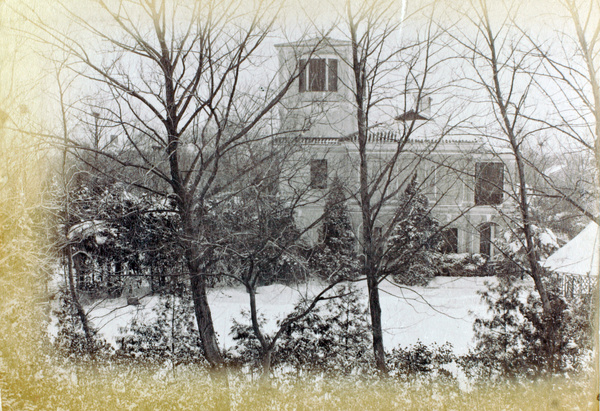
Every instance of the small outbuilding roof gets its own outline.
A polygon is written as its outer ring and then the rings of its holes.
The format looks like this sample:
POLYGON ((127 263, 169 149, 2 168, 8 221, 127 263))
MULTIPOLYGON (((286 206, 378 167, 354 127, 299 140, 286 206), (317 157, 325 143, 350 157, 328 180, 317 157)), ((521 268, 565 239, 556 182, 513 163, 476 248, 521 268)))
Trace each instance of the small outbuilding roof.
POLYGON ((558 273, 586 276, 589 275, 598 276, 600 271, 600 231, 597 223, 591 222, 586 228, 570 241, 550 256, 546 260, 542 265, 547 268, 558 273))

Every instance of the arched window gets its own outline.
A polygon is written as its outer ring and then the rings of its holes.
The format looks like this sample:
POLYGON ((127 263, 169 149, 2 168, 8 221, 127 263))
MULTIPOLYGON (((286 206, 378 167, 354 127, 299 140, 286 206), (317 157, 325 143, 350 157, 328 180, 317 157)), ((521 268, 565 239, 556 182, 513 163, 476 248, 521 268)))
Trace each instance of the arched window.
POLYGON ((492 257, 494 253, 493 241, 496 236, 496 231, 497 225, 493 223, 484 223, 479 226, 479 253, 491 257, 492 257))

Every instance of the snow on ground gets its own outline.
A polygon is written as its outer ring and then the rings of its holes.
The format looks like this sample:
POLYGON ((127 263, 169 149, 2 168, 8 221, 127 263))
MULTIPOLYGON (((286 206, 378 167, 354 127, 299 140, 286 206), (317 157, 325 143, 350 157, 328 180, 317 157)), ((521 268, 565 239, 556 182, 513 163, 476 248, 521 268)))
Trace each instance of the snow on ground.
MULTIPOLYGON (((495 279, 482 277, 436 277, 427 287, 404 287, 387 281, 382 283, 380 294, 385 348, 390 349, 396 346, 409 346, 420 340, 425 344, 450 342, 458 355, 466 353, 472 342, 473 333, 472 328, 474 318, 485 314, 487 308, 482 305, 477 291, 485 290, 485 282, 491 282, 495 279)), ((121 334, 120 328, 126 326, 133 316, 148 318, 152 316, 152 308, 158 300, 157 296, 141 298, 139 306, 127 306, 125 298, 106 300, 96 305, 91 311, 91 319, 108 341, 114 343, 117 336, 121 334)), ((209 292, 209 299, 216 330, 219 336, 219 342, 223 348, 231 348, 234 344, 229 332, 234 317, 238 322, 249 321, 244 319, 240 311, 248 309, 249 301, 246 291, 241 287, 216 288, 209 292)), ((280 285, 274 285, 258 288, 257 305, 267 320, 267 329, 274 329, 277 319, 281 319, 291 311, 298 300, 304 295, 313 295, 323 287, 316 283, 310 283, 291 287, 280 285)), ((365 307, 367 303, 366 284, 363 282, 358 284, 365 307)))

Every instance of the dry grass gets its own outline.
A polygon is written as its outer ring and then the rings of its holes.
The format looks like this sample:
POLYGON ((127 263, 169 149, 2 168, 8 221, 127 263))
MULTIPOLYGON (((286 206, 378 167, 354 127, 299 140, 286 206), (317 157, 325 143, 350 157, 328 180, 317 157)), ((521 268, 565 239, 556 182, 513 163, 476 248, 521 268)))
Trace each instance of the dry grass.
POLYGON ((38 375, 27 381, 7 381, 3 374, 3 404, 5 410, 39 409, 92 410, 116 410, 193 409, 220 410, 224 409, 245 410, 278 410, 293 409, 322 410, 390 410, 395 409, 414 410, 586 410, 597 409, 596 391, 586 379, 554 379, 535 383, 498 385, 478 388, 464 393, 455 385, 444 385, 433 382, 425 384, 398 382, 386 380, 315 380, 308 377, 284 382, 273 381, 269 388, 230 373, 228 388, 224 384, 211 381, 206 373, 196 370, 183 371, 175 376, 152 373, 147 370, 114 366, 99 370, 88 370, 71 371, 58 378, 38 375))

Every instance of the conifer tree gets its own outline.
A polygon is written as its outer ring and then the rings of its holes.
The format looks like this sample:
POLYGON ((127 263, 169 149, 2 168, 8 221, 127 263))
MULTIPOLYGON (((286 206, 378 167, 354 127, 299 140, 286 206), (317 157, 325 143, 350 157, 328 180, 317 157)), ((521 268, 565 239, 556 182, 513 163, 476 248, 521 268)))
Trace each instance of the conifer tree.
POLYGON ((348 210, 344 193, 344 188, 339 178, 335 177, 332 183, 332 187, 328 195, 324 209, 324 219, 320 235, 321 242, 333 252, 348 255, 354 253, 355 243, 355 239, 351 224, 348 210))
POLYGON ((313 265, 318 276, 331 281, 336 281, 340 279, 350 279, 357 275, 359 268, 355 247, 355 236, 353 232, 342 182, 336 177, 328 194, 324 208, 323 222, 319 234, 319 242, 312 256, 313 265))
POLYGON ((399 208, 396 214, 398 218, 388 242, 384 257, 384 270, 391 275, 396 282, 408 285, 425 285, 435 274, 435 268, 432 260, 441 240, 438 222, 432 216, 427 197, 420 192, 416 172, 400 199, 399 208))

